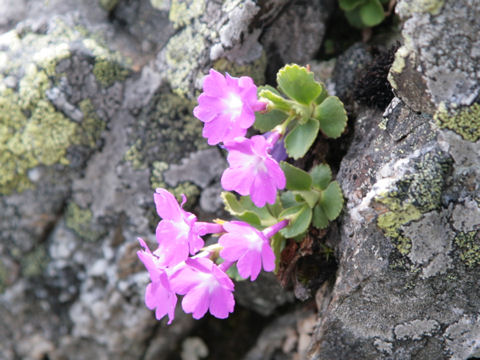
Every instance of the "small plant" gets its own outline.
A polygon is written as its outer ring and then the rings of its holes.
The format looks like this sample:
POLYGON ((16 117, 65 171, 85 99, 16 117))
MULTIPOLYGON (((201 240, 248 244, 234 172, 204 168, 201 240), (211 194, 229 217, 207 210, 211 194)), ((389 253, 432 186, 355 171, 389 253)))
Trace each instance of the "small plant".
POLYGON ((222 175, 221 184, 226 191, 221 194, 226 210, 239 220, 227 221, 218 219, 211 223, 199 222, 194 214, 185 211, 182 207, 186 200, 184 196, 181 205, 166 189, 157 189, 154 196, 157 213, 162 218, 156 229, 157 250, 151 252, 144 240, 138 239, 144 250, 138 251, 138 256, 148 270, 151 281, 146 290, 145 301, 148 308, 154 310, 157 320, 169 315, 169 324, 173 319, 178 295, 183 295, 182 308, 196 319, 203 317, 207 311, 218 318, 226 318, 234 309, 234 284, 231 279, 240 280, 249 278, 253 282, 262 270, 275 271, 287 238, 302 239, 311 225, 319 229, 327 228, 329 222, 337 218, 343 206, 343 198, 339 184, 332 180, 331 168, 326 164, 317 165, 307 172, 285 161, 288 155, 295 160, 303 157, 314 142, 319 132, 330 138, 338 138, 346 128, 347 117, 342 103, 337 97, 328 95, 324 85, 314 80, 313 74, 308 68, 288 64, 277 73, 278 90, 268 85, 257 89, 251 78, 225 76, 212 69, 204 79, 203 92, 198 99, 199 104, 194 110, 194 115, 204 123, 203 135, 210 145, 220 145, 229 152, 227 158, 229 166, 222 175), (209 234, 219 237, 218 242, 206 247, 202 237, 209 234), (264 134, 244 137, 251 125, 264 134))
POLYGON ((385 18, 384 5, 388 4, 391 0, 339 0, 340 7, 345 13, 346 18, 352 26, 359 28, 373 27, 381 23, 385 18))

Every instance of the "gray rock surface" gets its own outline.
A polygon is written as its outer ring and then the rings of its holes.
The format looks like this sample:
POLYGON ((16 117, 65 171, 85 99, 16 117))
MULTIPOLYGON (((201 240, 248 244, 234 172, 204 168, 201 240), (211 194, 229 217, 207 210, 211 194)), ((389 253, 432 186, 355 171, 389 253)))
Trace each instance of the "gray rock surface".
MULTIPOLYGON (((191 115, 203 78, 211 67, 237 75, 251 75, 259 85, 285 62, 307 63, 315 56, 322 42, 335 1, 233 0, 92 0, 0 1, 0 359, 165 359, 183 354, 224 358, 203 328, 221 327, 217 334, 234 334, 235 347, 244 345, 235 329, 253 328, 259 337, 249 350, 241 348, 247 359, 466 359, 480 356, 479 326, 480 202, 480 131, 478 25, 480 7, 474 0, 444 1, 397 0, 397 13, 401 16, 403 43, 389 74, 396 96, 385 112, 349 103, 354 130, 340 140, 345 151, 337 176, 346 197, 344 212, 328 243, 336 245, 337 277, 323 284, 310 304, 292 306, 293 295, 281 289, 272 276, 263 276, 256 282, 237 283, 238 316, 219 324, 210 318, 198 323, 179 310, 172 325, 156 321, 142 300, 148 276, 136 255, 138 235, 153 243, 157 218, 151 194, 156 187, 166 187, 177 195, 185 193, 189 199, 186 207, 206 220, 222 215, 218 178, 226 164, 221 149, 209 147, 201 136, 201 123, 191 115), (270 326, 261 329, 241 314, 255 311, 270 326)), ((356 66, 370 59, 368 46, 356 45, 338 58, 331 83, 345 101, 352 102, 348 95, 356 66)))
POLYGON ((478 33, 475 15, 480 10, 477 4, 446 0, 437 2, 398 1, 397 11, 403 19, 403 46, 399 49, 390 73, 391 82, 399 98, 394 98, 385 113, 364 108, 360 109, 354 125, 354 136, 337 176, 346 197, 346 207, 341 223, 341 241, 337 249, 339 267, 335 284, 330 294, 331 300, 318 325, 309 352, 310 359, 466 359, 479 356, 478 333, 478 256, 480 155, 477 133, 480 125, 474 102, 479 84, 476 68, 478 64, 470 50, 478 33), (469 38, 468 45, 455 40, 461 33, 469 38))
MULTIPOLYGON (((172 326, 156 321, 142 300, 148 275, 136 257, 138 235, 154 242, 154 229, 159 219, 155 213, 152 194, 156 187, 166 187, 178 195, 185 193, 190 200, 186 205, 207 220, 222 213, 217 196, 220 190, 219 177, 226 165, 222 152, 207 145, 201 134, 201 123, 191 115, 203 77, 212 66, 222 71, 251 76, 260 84, 265 80, 266 52, 259 40, 265 28, 289 4, 285 1, 213 0, 179 1, 120 0, 56 1, 0 1, 0 277, 0 359, 162 359, 178 353, 184 339, 198 325, 191 317, 179 311, 172 326)), ((245 288, 241 303, 248 308, 256 308, 261 301, 266 314, 293 298, 278 286, 264 290, 257 288, 254 299, 245 288)), ((321 36, 317 33, 308 36, 309 41, 321 41, 321 36)), ((304 29, 298 26, 294 32, 298 37, 304 29)), ((316 22, 321 29, 326 15, 316 22)))

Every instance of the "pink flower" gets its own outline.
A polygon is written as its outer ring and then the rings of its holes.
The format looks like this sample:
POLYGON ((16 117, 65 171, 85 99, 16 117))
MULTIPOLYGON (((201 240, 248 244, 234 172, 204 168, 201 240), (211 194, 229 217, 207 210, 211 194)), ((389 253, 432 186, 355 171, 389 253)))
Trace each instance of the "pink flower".
POLYGON ((241 195, 250 195, 253 202, 257 207, 263 207, 265 203, 274 204, 276 200, 276 195, 277 189, 283 189, 286 184, 285 176, 277 161, 273 159, 268 152, 272 145, 262 136, 257 135, 250 139, 244 138, 238 138, 234 141, 226 143, 225 147, 229 152, 227 159, 230 167, 224 171, 221 180, 222 187, 229 191, 233 190, 237 192, 241 195))
POLYGON ((287 222, 283 221, 261 232, 245 222, 237 221, 233 221, 222 224, 227 233, 221 236, 218 243, 224 248, 220 252, 220 256, 229 262, 237 261, 237 268, 240 275, 245 279, 249 277, 253 281, 257 278, 262 267, 267 272, 275 270, 275 255, 269 243, 269 237, 273 236, 277 231, 286 226, 287 222))
MULTIPOLYGON (((175 198, 171 193, 164 189, 158 188, 155 193, 154 197, 157 213, 163 219, 159 223, 156 229, 156 236, 159 247, 153 252, 165 266, 173 266, 181 262, 186 260, 189 254, 194 254, 204 246, 204 242, 200 235, 198 227, 196 225, 196 216, 182 209, 175 198)), ((182 206, 187 201, 183 194, 182 206)))
POLYGON ((203 317, 208 309, 213 316, 223 319, 228 317, 229 313, 233 312, 235 302, 233 296, 234 284, 224 272, 208 258, 190 258, 184 262, 187 266, 182 267, 172 276, 171 282, 176 294, 185 295, 182 301, 182 308, 187 313, 191 313, 196 320, 203 317))
POLYGON ((211 69, 209 73, 205 78, 203 84, 203 92, 198 99, 199 105, 195 107, 193 113, 200 120, 205 123, 203 131, 203 136, 208 139, 208 145, 215 145, 221 142, 229 141, 237 137, 245 135, 247 130, 255 121, 255 111, 265 110, 267 104, 263 102, 258 101, 257 94, 257 88, 250 77, 244 76, 238 78, 232 77, 227 73, 225 77, 217 71, 211 69))
POLYGON ((171 288, 168 274, 168 270, 164 267, 156 256, 152 254, 145 242, 139 238, 140 245, 143 247, 143 250, 137 252, 138 258, 142 261, 149 273, 151 282, 147 286, 145 294, 145 305, 151 310, 155 310, 155 316, 158 321, 168 314, 169 319, 168 324, 170 324, 174 318, 174 312, 177 301, 177 297, 171 288))

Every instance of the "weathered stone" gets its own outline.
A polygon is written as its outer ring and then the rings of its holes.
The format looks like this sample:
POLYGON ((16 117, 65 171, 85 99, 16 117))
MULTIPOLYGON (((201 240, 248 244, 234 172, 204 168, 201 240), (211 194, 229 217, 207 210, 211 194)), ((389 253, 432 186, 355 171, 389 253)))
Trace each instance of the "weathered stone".
POLYGON ((480 26, 477 20, 480 10, 477 3, 471 0, 453 1, 447 0, 423 1, 403 0, 398 2, 396 10, 404 22, 402 32, 404 40, 402 47, 397 51, 396 58, 390 73, 390 81, 398 96, 414 110, 433 114, 443 103, 447 108, 471 105, 479 94, 479 86, 480 72, 479 62, 480 26))

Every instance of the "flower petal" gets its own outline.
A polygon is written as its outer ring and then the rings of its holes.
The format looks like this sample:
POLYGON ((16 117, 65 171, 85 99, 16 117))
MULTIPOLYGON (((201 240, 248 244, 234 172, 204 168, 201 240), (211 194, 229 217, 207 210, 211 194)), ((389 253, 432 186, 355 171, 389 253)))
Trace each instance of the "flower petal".
POLYGON ((183 310, 187 313, 191 313, 196 320, 204 316, 208 309, 210 302, 208 288, 202 285, 198 285, 190 290, 184 297, 182 301, 182 306, 183 310))
POLYGON ((183 210, 182 210, 175 197, 168 191, 162 188, 157 188, 154 194, 154 200, 156 207, 157 214, 163 219, 177 221, 181 219, 183 210))
POLYGON ((232 292, 227 290, 222 287, 218 287, 212 291, 211 296, 209 310, 212 315, 218 318, 223 319, 228 317, 229 313, 233 312, 235 301, 232 292))

